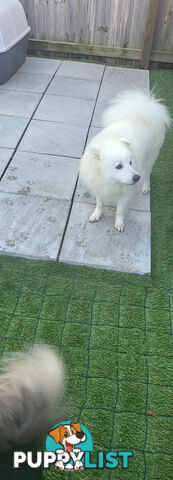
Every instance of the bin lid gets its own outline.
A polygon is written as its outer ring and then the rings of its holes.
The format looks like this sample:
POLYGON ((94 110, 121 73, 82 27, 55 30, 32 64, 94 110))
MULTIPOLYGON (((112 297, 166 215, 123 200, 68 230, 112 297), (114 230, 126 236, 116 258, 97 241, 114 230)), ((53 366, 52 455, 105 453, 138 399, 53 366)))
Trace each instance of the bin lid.
POLYGON ((19 0, 0 0, 0 53, 6 52, 8 50, 25 36, 31 30, 28 25, 24 10, 19 0))

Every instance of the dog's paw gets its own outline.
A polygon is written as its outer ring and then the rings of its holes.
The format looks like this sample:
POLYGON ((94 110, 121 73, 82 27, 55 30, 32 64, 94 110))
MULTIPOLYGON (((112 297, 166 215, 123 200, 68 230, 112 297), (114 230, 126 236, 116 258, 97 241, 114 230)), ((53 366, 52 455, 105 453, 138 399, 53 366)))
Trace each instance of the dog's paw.
POLYGON ((73 470, 74 470, 74 468, 72 464, 66 464, 65 469, 66 470, 70 471, 73 470))
POLYGON ((148 187, 144 185, 142 187, 142 194, 146 195, 147 194, 150 192, 150 187, 148 187))
POLYGON ((124 228, 124 224, 115 223, 115 229, 120 232, 123 232, 124 228))
POLYGON ((94 211, 92 215, 91 213, 91 217, 90 215, 89 220, 91 222, 95 222, 99 221, 100 217, 101 216, 97 215, 94 211))

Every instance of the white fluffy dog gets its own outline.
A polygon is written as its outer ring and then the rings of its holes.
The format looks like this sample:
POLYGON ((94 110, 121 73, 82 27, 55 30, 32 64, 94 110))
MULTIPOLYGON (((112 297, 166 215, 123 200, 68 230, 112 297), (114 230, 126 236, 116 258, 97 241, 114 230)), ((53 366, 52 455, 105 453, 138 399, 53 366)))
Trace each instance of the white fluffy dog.
POLYGON ((14 468, 13 464, 15 451, 24 452, 25 456, 29 450, 35 459, 36 452, 41 450, 43 446, 43 441, 46 437, 49 431, 61 415, 61 411, 57 412, 56 403, 60 400, 64 382, 64 368, 62 362, 48 346, 43 345, 35 347, 27 353, 13 353, 1 363, 0 377, 0 478, 4 480, 43 480, 42 466, 35 468, 31 468, 26 461, 22 462, 19 469, 14 468))
POLYGON ((166 128, 170 126, 171 119, 167 109, 160 101, 155 99, 152 93, 148 95, 139 90, 134 89, 130 91, 125 91, 120 94, 113 100, 112 104, 105 112, 103 116, 103 121, 104 129, 97 135, 92 140, 87 147, 81 160, 80 169, 80 177, 90 192, 96 196, 96 207, 89 220, 94 223, 100 219, 104 202, 110 202, 115 201, 117 207, 116 211, 115 228, 119 231, 123 231, 124 227, 124 212, 129 202, 130 197, 133 192, 133 185, 142 177, 143 184, 142 189, 143 194, 149 193, 150 187, 150 175, 153 167, 165 138, 166 128))

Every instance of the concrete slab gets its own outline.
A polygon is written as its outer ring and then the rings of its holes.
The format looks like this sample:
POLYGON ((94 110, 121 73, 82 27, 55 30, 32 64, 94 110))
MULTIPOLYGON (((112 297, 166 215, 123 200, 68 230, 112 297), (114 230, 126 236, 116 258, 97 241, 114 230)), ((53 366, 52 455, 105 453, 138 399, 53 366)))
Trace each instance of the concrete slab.
POLYGON ((58 76, 66 76, 72 78, 82 78, 86 80, 101 80, 105 67, 104 65, 94 64, 82 62, 72 61, 70 61, 66 60, 68 61, 63 61, 56 74, 58 76))
POLYGON ((61 60, 32 57, 26 57, 26 59, 24 63, 19 70, 19 72, 23 72, 35 74, 39 73, 42 74, 51 74, 53 75, 62 62, 61 60))
POLYGON ((52 76, 51 74, 35 74, 27 72, 18 72, 12 77, 4 84, 0 88, 0 90, 4 90, 4 89, 27 92, 42 93, 43 93, 46 88, 51 80, 52 76))
POLYGON ((123 81, 120 76, 118 80, 118 81, 113 82, 103 81, 100 90, 98 98, 98 101, 107 102, 109 102, 121 92, 125 90, 131 90, 135 88, 138 88, 146 93, 148 93, 148 86, 145 82, 141 82, 140 78, 135 81, 130 78, 130 80, 126 79, 123 81))
POLYGON ((21 142, 19 148, 20 151, 24 151, 38 153, 56 155, 61 155, 80 158, 83 152, 84 147, 88 128, 83 126, 74 126, 66 124, 61 123, 32 120, 26 132, 24 137, 21 142))
POLYGON ((98 135, 98 133, 100 133, 102 129, 103 128, 97 127, 95 127, 91 126, 89 130, 89 132, 87 142, 88 143, 91 141, 94 136, 98 135))
POLYGON ((90 122, 94 106, 94 100, 61 96, 49 95, 45 95, 36 112, 33 119, 53 121, 75 125, 81 125, 88 126, 90 122))
POLYGON ((41 95, 35 93, 23 92, 12 91, 10 90, 8 91, 3 89, 1 90, 0 91, 0 114, 27 118, 30 118, 38 103, 41 97, 41 95))
POLYGON ((105 213, 101 221, 93 224, 87 220, 92 212, 92 205, 78 203, 74 203, 72 209, 62 248, 60 255, 60 262, 84 265, 113 270, 145 274, 150 274, 151 269, 150 262, 150 212, 145 212, 129 210, 125 223, 125 229, 123 233, 118 232, 114 230, 115 208, 105 207, 105 213))
MULTIPOLYGON (((133 189, 133 196, 129 204, 129 208, 136 210, 148 211, 149 213, 150 209, 150 196, 149 194, 145 195, 144 196, 141 191, 142 183, 141 179, 138 183, 130 187, 131 188, 133 189)), ((78 182, 75 194, 74 200, 75 202, 93 204, 94 206, 96 202, 94 196, 90 194, 79 179, 78 182)), ((108 206, 116 206, 115 202, 105 204, 108 206)))
POLYGON ((102 116, 105 110, 108 108, 109 104, 108 102, 103 102, 98 100, 96 104, 96 106, 93 117, 91 125, 97 127, 103 127, 102 122, 102 116))
POLYGON ((106 67, 103 78, 94 114, 92 122, 92 126, 101 127, 102 125, 102 117, 103 113, 108 107, 110 102, 120 91, 129 89, 138 88, 148 93, 149 91, 149 72, 146 70, 135 69, 131 69, 119 67, 106 67))
POLYGON ((0 178, 1 176, 2 175, 4 170, 8 163, 13 153, 13 149, 4 148, 0 148, 0 178))
POLYGON ((36 195, 40 197, 47 197, 71 201, 78 173, 79 164, 79 160, 65 157, 51 156, 21 152, 17 152, 9 166, 0 184, 0 192, 6 192, 30 195, 36 195))
POLYGON ((21 256, 28 258, 56 260, 57 255, 70 205, 71 203, 54 199, 33 197, 24 195, 0 193, 0 200, 1 204, 0 215, 0 253, 21 256))
POLYGON ((27 125, 29 119, 23 118, 10 116, 0 115, 0 147, 15 148, 23 132, 27 125))
POLYGON ((127 87, 135 86, 144 89, 145 91, 149 90, 149 72, 148 70, 127 68, 119 67, 115 67, 107 66, 104 73, 103 81, 113 82, 116 86, 119 82, 119 85, 126 83, 127 87))
POLYGON ((97 95, 99 89, 100 83, 100 81, 95 81, 90 80, 90 81, 82 79, 74 78, 63 77, 59 76, 55 76, 50 85, 46 93, 49 94, 65 96, 69 96, 81 98, 95 99, 97 95))

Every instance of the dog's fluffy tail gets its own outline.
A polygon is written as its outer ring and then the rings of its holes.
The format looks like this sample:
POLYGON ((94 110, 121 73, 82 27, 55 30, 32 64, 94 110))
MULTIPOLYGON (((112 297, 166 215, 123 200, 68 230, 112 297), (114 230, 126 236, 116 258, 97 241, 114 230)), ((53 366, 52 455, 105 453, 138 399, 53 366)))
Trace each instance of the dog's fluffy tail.
POLYGON ((152 89, 149 95, 137 89, 131 89, 133 90, 123 91, 113 99, 109 108, 105 112, 103 116, 103 123, 104 127, 106 127, 117 121, 130 119, 144 122, 147 125, 154 125, 156 130, 170 127, 172 122, 167 107, 161 103, 161 100, 155 98, 154 94, 152 89))
POLYGON ((11 450, 24 449, 30 446, 33 448, 40 444, 47 432, 52 426, 52 421, 56 419, 52 416, 56 402, 59 398, 62 391, 64 374, 62 362, 51 349, 46 346, 42 346, 33 348, 32 352, 12 354, 10 358, 6 359, 3 363, 0 379, 0 436, 1 440, 0 447, 0 454, 11 450))

